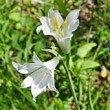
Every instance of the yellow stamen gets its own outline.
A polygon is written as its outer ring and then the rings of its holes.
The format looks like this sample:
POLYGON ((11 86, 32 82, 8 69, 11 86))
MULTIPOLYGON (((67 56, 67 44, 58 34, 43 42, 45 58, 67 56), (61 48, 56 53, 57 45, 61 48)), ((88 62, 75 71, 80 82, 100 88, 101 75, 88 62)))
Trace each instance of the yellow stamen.
POLYGON ((53 24, 52 28, 53 32, 56 32, 56 29, 58 29, 57 20, 55 16, 53 16, 53 24))
POLYGON ((61 30, 63 30, 68 21, 66 20, 65 20, 60 27, 61 30))
POLYGON ((53 24, 55 28, 58 28, 57 21, 56 17, 54 15, 53 18, 53 24))
POLYGON ((62 35, 62 33, 59 33, 58 36, 61 37, 62 35))

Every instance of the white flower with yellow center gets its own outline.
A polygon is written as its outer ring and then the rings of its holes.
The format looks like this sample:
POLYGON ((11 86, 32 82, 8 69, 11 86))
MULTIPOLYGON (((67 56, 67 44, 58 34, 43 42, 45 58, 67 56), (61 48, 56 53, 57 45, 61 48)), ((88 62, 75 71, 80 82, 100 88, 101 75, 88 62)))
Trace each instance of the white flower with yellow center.
POLYGON ((18 63, 12 62, 13 65, 15 69, 19 72, 23 74, 26 74, 31 73, 28 77, 24 79, 21 85, 22 88, 26 88, 31 86, 31 92, 33 96, 33 100, 35 101, 35 97, 37 97, 42 91, 46 89, 47 85, 49 89, 53 91, 57 91, 55 87, 54 78, 54 72, 55 68, 59 62, 59 59, 56 57, 55 57, 52 59, 46 62, 41 62, 39 58, 37 56, 33 56, 33 59, 34 63, 25 63, 22 65, 18 63))
POLYGON ((45 35, 50 35, 54 36, 54 37, 57 41, 61 49, 64 53, 69 53, 70 51, 70 40, 73 35, 72 32, 76 30, 79 25, 79 20, 77 19, 79 15, 79 11, 78 9, 74 10, 71 11, 67 16, 65 20, 64 21, 58 10, 53 10, 53 8, 51 8, 48 12, 48 17, 46 17, 44 16, 39 18, 42 25, 38 26, 36 30, 38 34, 41 30, 42 30, 45 35))

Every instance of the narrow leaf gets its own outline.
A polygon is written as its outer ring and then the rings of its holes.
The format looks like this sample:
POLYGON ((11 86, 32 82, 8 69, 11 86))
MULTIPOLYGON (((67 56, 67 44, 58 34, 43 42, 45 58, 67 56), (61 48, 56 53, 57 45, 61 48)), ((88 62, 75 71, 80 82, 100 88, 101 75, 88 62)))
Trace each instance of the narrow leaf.
POLYGON ((50 49, 41 49, 44 51, 49 52, 56 56, 59 54, 54 50, 50 49))
POLYGON ((55 2, 58 6, 62 13, 66 16, 67 16, 68 12, 67 13, 67 9, 65 5, 62 0, 55 0, 55 2))

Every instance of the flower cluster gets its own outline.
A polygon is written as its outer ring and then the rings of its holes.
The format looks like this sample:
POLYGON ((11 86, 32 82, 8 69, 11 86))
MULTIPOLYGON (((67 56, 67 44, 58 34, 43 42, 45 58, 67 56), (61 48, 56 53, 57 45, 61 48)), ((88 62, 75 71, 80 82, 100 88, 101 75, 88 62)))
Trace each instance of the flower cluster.
MULTIPOLYGON (((35 97, 36 97, 43 91, 48 87, 49 89, 53 91, 57 91, 56 87, 55 89, 54 76, 54 71, 59 62, 59 58, 58 57, 54 57, 54 58, 46 62, 42 62, 35 54, 33 57, 33 62, 35 63, 25 63, 22 65, 18 63, 12 62, 13 66, 16 70, 22 74, 26 74, 31 73, 28 77, 24 79, 21 85, 22 89, 23 88, 31 87, 31 92, 33 96, 33 100, 35 101, 35 97)), ((51 8, 48 13, 48 17, 46 17, 44 16, 39 18, 41 23, 41 25, 37 27, 36 32, 37 30, 37 34, 38 33, 42 30, 45 35, 52 35, 57 41, 61 49, 64 53, 69 53, 70 51, 70 40, 73 35, 72 32, 76 30, 79 25, 79 21, 78 18, 79 14, 79 10, 74 10, 70 12, 67 16, 65 20, 64 21, 58 10, 53 10, 55 9, 51 8)))

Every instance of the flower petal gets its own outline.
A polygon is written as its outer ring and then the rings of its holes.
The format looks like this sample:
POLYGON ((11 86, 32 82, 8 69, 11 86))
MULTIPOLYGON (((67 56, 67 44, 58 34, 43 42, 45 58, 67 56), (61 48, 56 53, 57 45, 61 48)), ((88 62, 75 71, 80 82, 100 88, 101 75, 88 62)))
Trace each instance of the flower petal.
POLYGON ((69 22, 73 21, 77 19, 79 15, 79 11, 81 10, 77 9, 74 9, 76 10, 73 10, 68 14, 66 18, 69 22))
POLYGON ((39 18, 42 25, 38 26, 36 30, 37 34, 38 33, 42 30, 45 35, 54 35, 54 33, 52 33, 48 23, 47 17, 41 17, 39 18))
POLYGON ((30 73, 40 68, 41 66, 41 64, 37 63, 25 63, 22 65, 18 63, 12 62, 13 67, 19 72, 23 74, 24 74, 30 73))
POLYGON ((36 75, 37 74, 33 73, 32 74, 25 78, 22 83, 21 86, 22 88, 26 88, 31 86, 33 80, 36 75))
POLYGON ((49 77, 49 74, 48 73, 46 73, 47 69, 44 67, 44 68, 42 68, 42 71, 40 70, 40 71, 36 71, 37 77, 35 78, 32 83, 32 86, 31 86, 31 92, 33 96, 33 99, 35 99, 35 97, 37 97, 42 91, 45 90, 46 87, 48 83, 48 77, 49 77), (41 72, 40 71, 41 71, 41 72), (40 73, 39 72, 40 72, 40 73))
POLYGON ((38 63, 42 65, 42 61, 40 60, 36 54, 34 54, 33 58, 33 62, 38 63))
POLYGON ((54 14, 54 16, 56 17, 58 24, 59 29, 64 20, 63 19, 58 10, 56 10, 54 14))
POLYGON ((61 15, 58 10, 53 10, 53 8, 49 9, 48 13, 48 17, 50 20, 50 22, 49 22, 52 27, 53 23, 53 16, 55 16, 57 20, 58 27, 60 27, 63 22, 63 19, 61 15))
POLYGON ((79 25, 79 20, 75 20, 77 21, 71 23, 70 26, 70 30, 68 31, 72 32, 76 30, 79 25))
POLYGON ((52 18, 54 13, 54 12, 53 8, 55 7, 53 7, 49 9, 48 14, 48 18, 52 18))
POLYGON ((59 62, 59 59, 56 57, 54 57, 54 58, 46 62, 43 62, 43 65, 47 67, 49 69, 55 69, 59 62))
POLYGON ((76 30, 79 25, 79 20, 77 18, 77 20, 70 22, 68 22, 64 28, 63 32, 63 36, 67 38, 68 36, 72 35, 72 32, 76 30))
POLYGON ((65 36, 62 40, 62 38, 58 38, 58 36, 56 39, 62 51, 67 54, 68 53, 70 52, 70 40, 72 35, 69 35, 71 36, 66 38, 65 36))
POLYGON ((63 32, 63 36, 67 38, 67 37, 72 35, 72 32, 76 30, 79 25, 79 20, 77 19, 79 15, 79 10, 77 9, 72 11, 71 11, 66 18, 67 22, 67 23, 64 28, 63 32))
POLYGON ((48 81, 49 79, 48 87, 50 90, 58 92, 57 91, 57 90, 55 86, 54 77, 54 71, 52 71, 51 76, 50 74, 48 81))

